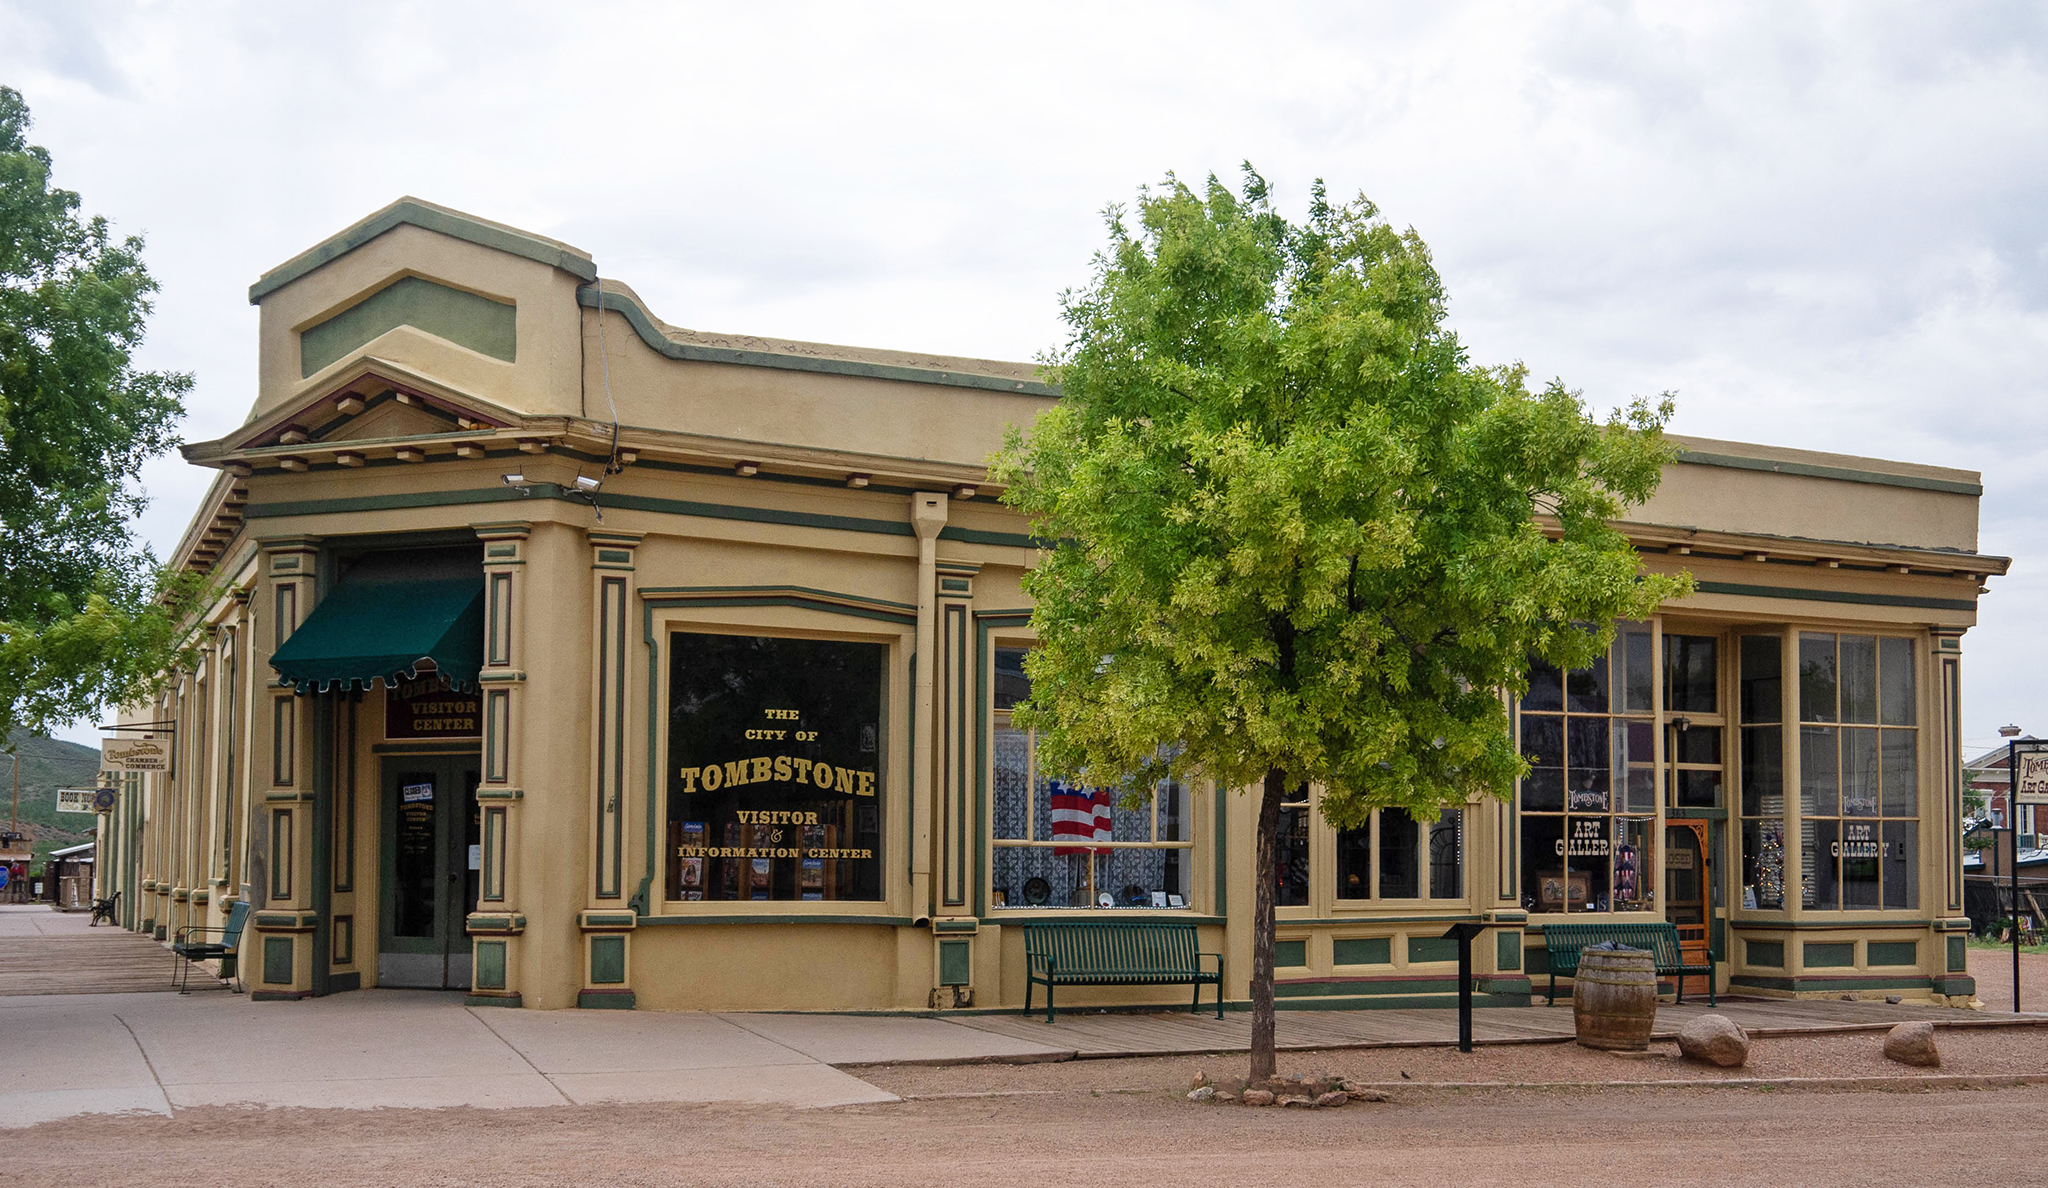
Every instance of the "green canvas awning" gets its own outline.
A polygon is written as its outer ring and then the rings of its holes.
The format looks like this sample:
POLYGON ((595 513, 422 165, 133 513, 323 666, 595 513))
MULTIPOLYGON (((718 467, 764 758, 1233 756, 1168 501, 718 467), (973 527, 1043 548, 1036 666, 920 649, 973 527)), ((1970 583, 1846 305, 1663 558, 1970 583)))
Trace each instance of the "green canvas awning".
POLYGON ((270 658, 272 667, 301 693, 369 686, 375 678, 394 679, 418 677, 425 660, 457 689, 474 688, 481 667, 483 626, 483 583, 478 577, 405 576, 405 568, 379 565, 351 574, 334 588, 270 658))

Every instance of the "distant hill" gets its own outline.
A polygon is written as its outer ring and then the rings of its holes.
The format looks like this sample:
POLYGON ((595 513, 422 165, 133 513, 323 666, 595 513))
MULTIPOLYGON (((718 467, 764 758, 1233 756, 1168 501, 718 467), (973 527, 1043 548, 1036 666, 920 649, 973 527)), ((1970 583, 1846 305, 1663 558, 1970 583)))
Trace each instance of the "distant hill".
MULTIPOLYGON (((55 811, 55 790, 61 787, 90 788, 96 785, 102 757, 98 748, 18 732, 10 740, 20 758, 19 830, 33 839, 38 870, 48 851, 94 840, 95 817, 55 811)), ((12 802, 13 756, 0 752, 0 827, 5 827, 12 802)))

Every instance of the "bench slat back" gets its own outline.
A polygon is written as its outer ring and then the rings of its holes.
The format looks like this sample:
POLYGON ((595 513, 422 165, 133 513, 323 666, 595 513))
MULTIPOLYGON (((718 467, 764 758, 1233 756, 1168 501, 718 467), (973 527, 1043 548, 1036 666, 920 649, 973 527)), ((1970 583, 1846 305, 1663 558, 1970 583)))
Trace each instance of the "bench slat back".
POLYGON ((249 914, 249 902, 245 900, 237 900, 231 907, 222 936, 221 943, 229 950, 236 949, 247 918, 249 914))
POLYGON ((1197 933, 1194 924, 1146 921, 1119 922, 1025 923, 1025 948, 1029 956, 1047 958, 1061 973, 1167 971, 1191 971, 1197 968, 1197 933))
POLYGON ((1577 969, 1582 948, 1609 941, 1652 952, 1655 965, 1666 968, 1683 964, 1676 929, 1672 924, 1661 923, 1625 923, 1544 925, 1543 931, 1553 971, 1564 972, 1577 969))

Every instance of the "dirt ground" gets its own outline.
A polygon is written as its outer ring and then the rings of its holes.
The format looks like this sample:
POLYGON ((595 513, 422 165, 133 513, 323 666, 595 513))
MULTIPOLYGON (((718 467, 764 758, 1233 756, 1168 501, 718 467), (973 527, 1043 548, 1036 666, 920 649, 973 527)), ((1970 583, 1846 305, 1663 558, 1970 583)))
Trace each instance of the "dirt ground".
MULTIPOLYGON (((1387 1103, 1303 1111, 1190 1104, 1181 1096, 1195 1069, 1241 1073, 1242 1057, 854 1070, 865 1079, 911 1097, 903 1103, 816 1111, 662 1105, 447 1111, 195 1110, 164 1118, 77 1119, 0 1135, 0 1183, 84 1186, 165 1182, 235 1186, 342 1181, 371 1186, 1033 1184, 1083 1179, 1093 1188, 1162 1183, 1427 1185, 1466 1188, 1492 1184, 1851 1185, 1953 1178, 1966 1163, 1972 1177, 2031 1171, 2034 1158, 1981 1142, 1962 1152, 1949 1137, 1977 1133, 1986 1117, 2034 1116, 2048 1106, 2048 1087, 1932 1091, 1875 1055, 1880 1034, 1758 1041, 1751 1075, 1905 1075, 1883 1092, 1737 1088, 1449 1089, 1422 1087, 1431 1079, 1552 1081, 1587 1075, 1639 1080, 1703 1075, 1666 1056, 1618 1057, 1560 1044, 1486 1049, 1468 1056, 1438 1048, 1283 1056, 1282 1073, 1328 1070, 1371 1079, 1413 1078, 1387 1103)), ((2048 1072, 2048 1031, 1942 1032, 1945 1073, 2048 1072)))

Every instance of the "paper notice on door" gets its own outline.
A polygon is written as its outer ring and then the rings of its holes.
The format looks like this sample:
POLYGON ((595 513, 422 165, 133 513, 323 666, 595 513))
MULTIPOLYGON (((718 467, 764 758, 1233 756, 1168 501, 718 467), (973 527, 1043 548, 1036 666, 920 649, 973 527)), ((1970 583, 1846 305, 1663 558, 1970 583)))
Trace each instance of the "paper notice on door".
POLYGON ((401 803, 413 803, 432 802, 434 798, 434 785, 430 783, 417 783, 401 785, 401 803))
POLYGON ((480 844, 472 844, 467 847, 468 852, 467 861, 467 869, 471 871, 481 871, 482 848, 480 844))

